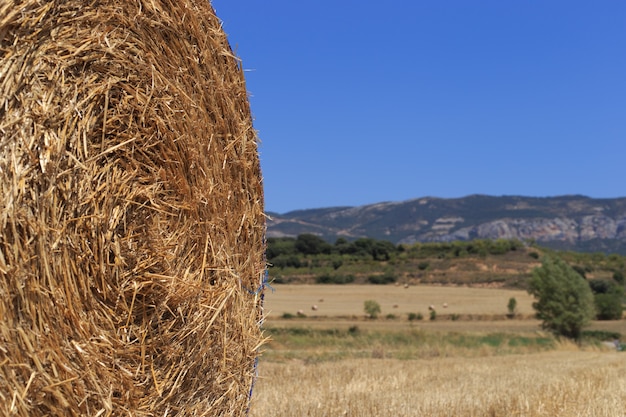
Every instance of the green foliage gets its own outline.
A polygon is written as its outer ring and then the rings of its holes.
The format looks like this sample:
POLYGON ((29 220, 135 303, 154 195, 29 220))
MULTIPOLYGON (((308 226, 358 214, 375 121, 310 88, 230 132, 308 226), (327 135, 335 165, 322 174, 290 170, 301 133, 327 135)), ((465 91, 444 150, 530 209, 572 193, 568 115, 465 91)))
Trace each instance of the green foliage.
POLYGON ((300 268, 302 265, 301 259, 297 255, 293 254, 281 254, 267 261, 274 267, 282 269, 288 267, 300 268))
POLYGON ((372 275, 368 277, 368 282, 374 284, 383 285, 396 282, 397 278, 393 273, 387 272, 381 275, 372 275))
POLYGON ((332 261, 332 265, 334 270, 336 270, 340 268, 343 264, 343 260, 340 258, 334 258, 332 261))
POLYGON ((542 262, 542 266, 535 269, 529 283, 528 292, 538 300, 533 305, 538 319, 543 321, 542 326, 558 335, 578 340, 581 335, 582 329, 595 316, 593 296, 591 289, 585 280, 566 263, 562 259, 546 257, 542 262))
POLYGON ((582 332, 582 336, 584 339, 600 341, 601 342, 610 340, 621 339, 621 333, 617 332, 602 330, 586 330, 582 332))
POLYGON ((408 313, 408 319, 410 322, 418 320, 423 320, 423 315, 420 313, 408 313))
POLYGON ((281 255, 290 255, 296 253, 295 244, 295 239, 291 238, 267 238, 266 258, 269 260, 281 255))
POLYGON ((348 332, 349 334, 354 335, 358 334, 360 330, 358 326, 357 325, 353 325, 349 327, 348 332))
POLYGON ((489 254, 494 255, 502 255, 511 251, 515 251, 524 247, 523 243, 516 239, 500 239, 496 240, 482 239, 467 241, 444 242, 430 243, 417 243, 411 246, 408 250, 411 255, 416 258, 426 258, 433 257, 441 259, 471 256, 477 256, 484 257, 489 254))
POLYGON ((623 312, 622 299, 622 294, 594 294, 594 303, 596 308, 597 314, 596 318, 599 320, 621 320, 623 312))
POLYGON ((578 265, 574 265, 573 264, 572 269, 579 274, 582 278, 586 278, 586 269, 578 265))
POLYGON ((597 314, 596 318, 599 320, 618 320, 622 318, 623 309, 622 302, 624 294, 624 289, 613 280, 589 280, 589 285, 594 295, 594 302, 597 314))
POLYGON ((513 297, 512 296, 509 300, 507 305, 508 313, 511 316, 515 316, 517 308, 517 300, 513 297))
POLYGON ((354 282, 355 278, 353 275, 341 275, 339 274, 335 275, 327 274, 323 274, 316 277, 316 283, 321 284, 348 284, 354 282))
POLYGON ((369 317, 374 319, 378 317, 378 316, 381 312, 381 307, 379 303, 373 300, 366 300, 364 303, 364 310, 365 312, 369 317))
POLYGON ((330 244, 318 236, 311 234, 302 234, 297 237, 295 244, 295 249, 299 252, 306 255, 326 254, 330 253, 332 248, 330 244))
POLYGON ((370 238, 360 238, 351 243, 342 242, 338 245, 336 247, 340 254, 350 254, 359 257, 369 257, 376 261, 388 261, 398 252, 398 248, 391 242, 382 240, 377 240, 370 238))
POLYGON ((431 310, 429 314, 430 314, 429 320, 430 319, 432 321, 436 320, 437 315, 436 310, 431 310))
POLYGON ((539 259, 540 256, 539 253, 538 253, 534 251, 530 252, 527 254, 534 259, 539 259))
MULTIPOLYGON (((373 282, 382 284, 413 278, 422 271, 433 271, 432 275, 418 277, 430 281, 451 283, 444 272, 458 259, 490 257, 489 263, 499 264, 497 257, 502 256, 502 263, 533 263, 528 254, 534 259, 541 253, 560 258, 576 268, 581 275, 591 273, 596 277, 622 284, 626 270, 626 257, 616 254, 561 252, 546 248, 537 249, 532 252, 526 252, 528 246, 517 240, 494 240, 482 239, 470 241, 440 242, 395 245, 388 241, 364 238, 351 241, 345 238, 339 238, 332 244, 325 242, 320 236, 304 234, 297 237, 268 238, 266 256, 272 278, 278 283, 301 282, 310 282, 317 278, 317 282, 341 283, 354 282, 373 282)), ((472 267, 472 260, 459 262, 459 272, 466 271, 472 275, 471 282, 490 282, 498 278, 492 272, 479 276, 472 267)), ((517 279, 510 274, 503 278, 505 285, 525 288, 529 273, 521 272, 517 279)))

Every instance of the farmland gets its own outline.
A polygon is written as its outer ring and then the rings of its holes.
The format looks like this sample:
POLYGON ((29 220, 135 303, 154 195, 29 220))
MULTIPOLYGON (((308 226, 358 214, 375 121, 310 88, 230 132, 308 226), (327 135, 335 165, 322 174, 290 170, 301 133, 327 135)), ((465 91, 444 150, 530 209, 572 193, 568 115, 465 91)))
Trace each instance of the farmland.
POLYGON ((273 285, 275 291, 268 293, 266 300, 266 309, 271 319, 286 313, 296 314, 298 310, 302 310, 306 316, 327 317, 347 317, 352 319, 363 317, 363 302, 369 299, 377 301, 381 306, 383 316, 389 314, 406 317, 408 313, 423 313, 426 317, 429 306, 433 306, 438 312, 440 316, 453 314, 479 316, 499 316, 503 318, 507 312, 507 302, 511 297, 516 298, 518 313, 525 317, 533 314, 532 297, 525 291, 494 288, 478 288, 455 286, 415 285, 406 287, 397 285, 273 285), (318 307, 316 311, 310 310, 314 305, 318 307))
POLYGON ((357 416, 361 417, 388 416, 427 416, 431 417, 472 416, 508 417, 513 416, 538 417, 563 417, 578 416, 601 417, 622 417, 626 408, 626 361, 623 353, 600 351, 583 351, 571 346, 563 346, 559 350, 532 354, 469 358, 461 357, 442 357, 407 361, 395 359, 350 359, 337 362, 308 363, 303 361, 273 362, 262 362, 260 366, 260 378, 256 386, 251 416, 357 416))
MULTIPOLYGON (((427 285, 308 285, 277 285, 266 296, 266 335, 271 337, 259 364, 259 375, 252 403, 251 416, 511 416, 622 416, 626 405, 626 355, 598 341, 588 340, 579 345, 558 339, 540 330, 540 323, 533 318, 532 299, 524 290, 427 285), (375 300, 382 306, 379 319, 367 319, 362 304, 368 299, 375 300), (517 315, 507 319, 507 302, 512 297, 517 300, 517 315), (423 320, 408 321, 408 313, 422 313, 423 320), (429 320, 429 305, 437 311, 436 320, 429 320)), ((626 334, 626 321, 593 322, 591 329, 626 334)))

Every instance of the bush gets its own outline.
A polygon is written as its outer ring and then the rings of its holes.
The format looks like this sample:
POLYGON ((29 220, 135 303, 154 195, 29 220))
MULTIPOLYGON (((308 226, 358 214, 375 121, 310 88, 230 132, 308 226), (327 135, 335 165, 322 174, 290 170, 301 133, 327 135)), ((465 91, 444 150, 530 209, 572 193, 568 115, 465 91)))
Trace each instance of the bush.
POLYGON ((368 277, 368 281, 373 284, 382 285, 393 283, 397 281, 397 277, 391 273, 384 273, 386 274, 378 275, 372 275, 368 277))
POLYGON ((412 321, 419 320, 423 320, 423 315, 420 313, 408 313, 408 320, 412 322, 412 321))
POLYGON ((507 305, 508 313, 510 317, 514 317, 516 313, 517 303, 516 299, 513 297, 512 296, 509 300, 507 305))
POLYGON ((346 284, 354 282, 355 278, 353 275, 337 275, 323 274, 316 277, 315 281, 319 284, 346 284))
POLYGON ((364 310, 365 312, 369 317, 374 319, 378 317, 378 316, 381 312, 381 308, 379 303, 373 300, 366 300, 364 303, 364 310))
POLYGON ((301 253, 306 255, 327 254, 331 253, 332 246, 324 240, 318 236, 311 234, 300 234, 297 238, 294 244, 296 250, 301 253))
POLYGON ((614 280, 592 280, 588 282, 588 284, 594 295, 594 302, 597 314, 596 317, 599 320, 618 320, 622 318, 623 309, 622 300, 624 293, 623 288, 617 284, 614 280))
POLYGON ((420 271, 426 270, 429 266, 429 262, 427 261, 421 261, 423 262, 419 262, 417 266, 420 271))
POLYGON ((431 310, 430 313, 430 315, 429 319, 432 321, 436 320, 437 315, 436 310, 431 310))
POLYGON ((599 320, 621 320, 623 312, 622 299, 622 295, 617 293, 608 293, 604 294, 594 294, 594 303, 596 308, 597 314, 596 318, 599 320))
POLYGON ((302 265, 300 258, 296 255, 280 255, 267 261, 274 267, 279 268, 291 267, 296 268, 300 268, 302 265))

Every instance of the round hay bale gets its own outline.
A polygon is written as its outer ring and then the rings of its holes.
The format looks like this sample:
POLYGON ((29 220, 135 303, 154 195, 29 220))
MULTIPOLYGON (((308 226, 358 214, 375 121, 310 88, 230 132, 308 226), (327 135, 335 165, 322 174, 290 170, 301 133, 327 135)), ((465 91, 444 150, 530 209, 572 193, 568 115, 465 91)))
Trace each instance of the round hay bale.
POLYGON ((265 266, 263 197, 256 134, 253 128, 242 69, 208 0, 10 0, 0 3, 0 414, 20 416, 51 415, 198 416, 243 415, 248 407, 262 333, 260 329, 265 266))

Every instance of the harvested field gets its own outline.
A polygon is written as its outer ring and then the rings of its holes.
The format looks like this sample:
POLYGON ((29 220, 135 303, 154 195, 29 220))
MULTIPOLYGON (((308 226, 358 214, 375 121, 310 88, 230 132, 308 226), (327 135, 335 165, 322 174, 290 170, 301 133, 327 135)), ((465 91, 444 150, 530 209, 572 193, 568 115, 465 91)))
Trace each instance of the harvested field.
POLYGON ((427 318, 429 305, 433 305, 439 315, 472 315, 477 318, 497 315, 506 316, 508 300, 513 296, 517 301, 517 308, 519 315, 525 317, 533 314, 532 304, 533 298, 526 291, 518 290, 476 288, 451 286, 414 285, 407 288, 401 286, 385 285, 282 285, 273 285, 275 291, 266 296, 266 307, 270 321, 286 313, 295 314, 301 309, 307 316, 330 317, 360 317, 364 315, 363 304, 365 300, 375 300, 381 305, 382 316, 389 314, 404 315, 421 312, 427 318), (312 310, 313 305, 317 305, 317 311, 312 310), (447 309, 442 306, 447 303, 447 309))
POLYGON ((356 359, 334 362, 312 363, 292 361, 282 363, 262 362, 251 414, 252 417, 269 416, 279 417, 304 416, 316 417, 331 416, 373 417, 386 416, 408 417, 413 416, 446 417, 458 416, 489 417, 523 416, 528 417, 623 417, 626 406, 626 354, 606 351, 581 351, 570 345, 564 345, 557 351, 523 355, 514 355, 485 358, 433 358, 426 360, 356 359))

